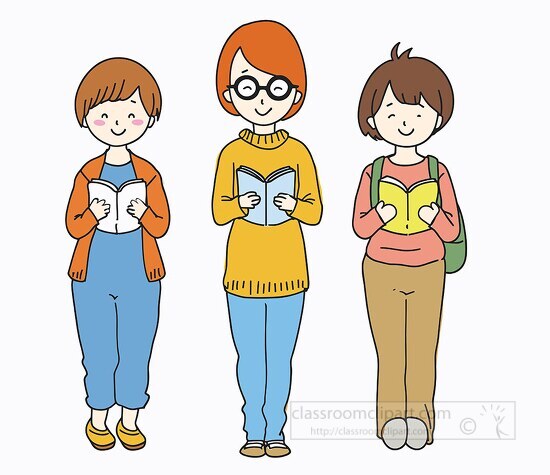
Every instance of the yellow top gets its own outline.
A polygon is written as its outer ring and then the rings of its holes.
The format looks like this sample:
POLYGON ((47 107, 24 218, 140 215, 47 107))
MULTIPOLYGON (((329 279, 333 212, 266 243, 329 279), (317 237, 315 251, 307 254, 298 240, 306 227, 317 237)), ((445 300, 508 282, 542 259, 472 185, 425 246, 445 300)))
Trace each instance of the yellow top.
POLYGON ((244 297, 276 297, 292 295, 307 289, 309 285, 305 248, 300 222, 311 225, 319 224, 322 213, 322 206, 317 176, 313 159, 304 144, 292 138, 283 130, 267 135, 259 135, 244 129, 240 134, 240 138, 228 144, 219 155, 214 187, 212 208, 215 222, 219 225, 233 222, 228 240, 224 286, 227 292, 244 297), (239 166, 250 167, 265 177, 282 167, 289 166, 296 170, 295 195, 297 203, 293 212, 288 214, 292 219, 276 226, 261 226, 241 219, 248 213, 239 206, 238 198, 239 194, 236 171, 239 166))

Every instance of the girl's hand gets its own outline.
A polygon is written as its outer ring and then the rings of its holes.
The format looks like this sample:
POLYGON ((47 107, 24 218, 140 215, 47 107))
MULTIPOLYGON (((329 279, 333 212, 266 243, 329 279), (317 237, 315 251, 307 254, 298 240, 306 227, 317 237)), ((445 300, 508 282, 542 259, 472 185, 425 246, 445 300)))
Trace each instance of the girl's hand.
POLYGON ((148 207, 141 199, 137 198, 135 199, 130 201, 130 203, 128 207, 127 208, 127 212, 134 217, 139 220, 140 220, 143 215, 147 209, 148 207))
POLYGON ((386 205, 382 200, 376 206, 376 210, 378 214, 384 223, 385 224, 392 220, 396 216, 397 212, 396 209, 393 205, 389 204, 386 205))
POLYGON ((90 206, 89 204, 90 211, 94 214, 95 218, 99 221, 104 218, 109 214, 110 210, 110 205, 103 199, 102 201, 96 198, 92 200, 90 206))
POLYGON ((274 203, 280 210, 289 212, 293 212, 296 206, 297 200, 290 195, 284 193, 280 193, 274 197, 274 203))
POLYGON ((430 226, 433 222, 439 211, 439 208, 436 203, 431 203, 431 205, 429 206, 424 206, 420 208, 418 213, 420 218, 430 226))
POLYGON ((260 203, 261 199, 261 197, 254 192, 248 192, 244 194, 239 196, 238 201, 239 199, 239 206, 243 209, 250 209, 254 208, 260 203))

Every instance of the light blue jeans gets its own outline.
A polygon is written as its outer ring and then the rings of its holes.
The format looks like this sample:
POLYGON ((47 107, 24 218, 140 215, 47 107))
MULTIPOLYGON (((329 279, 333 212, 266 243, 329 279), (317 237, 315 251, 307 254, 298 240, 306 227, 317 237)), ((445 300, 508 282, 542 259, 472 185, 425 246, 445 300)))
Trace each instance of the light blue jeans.
POLYGON ((283 428, 287 419, 285 409, 289 397, 291 381, 291 362, 300 325, 304 301, 304 292, 286 297, 260 298, 248 298, 227 294, 232 335, 238 355, 237 372, 239 386, 245 402, 242 410, 245 416, 244 430, 247 434, 247 440, 284 440, 283 428))
POLYGON ((96 410, 108 409, 116 403, 128 409, 141 409, 148 403, 149 362, 158 323, 160 292, 160 282, 149 282, 146 277, 142 254, 141 228, 132 232, 117 235, 96 231, 91 245, 86 282, 73 281, 72 288, 78 331, 83 354, 83 363, 86 370, 85 383, 88 406, 96 410))

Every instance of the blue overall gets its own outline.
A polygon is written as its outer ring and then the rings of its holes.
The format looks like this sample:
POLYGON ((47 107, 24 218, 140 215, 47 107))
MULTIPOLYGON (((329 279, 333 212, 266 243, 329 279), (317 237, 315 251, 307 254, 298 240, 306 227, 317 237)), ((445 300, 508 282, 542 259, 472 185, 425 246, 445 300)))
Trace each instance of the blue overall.
MULTIPOLYGON (((142 229, 122 234, 113 234, 96 230, 90 248, 86 281, 82 282, 72 281, 72 290, 78 331, 83 354, 83 364, 86 370, 85 383, 87 395, 86 403, 93 409, 104 410, 116 404, 129 409, 143 408, 150 397, 147 393, 149 362, 158 322, 160 295, 160 282, 149 282, 145 274, 142 245, 142 229)), ((119 166, 105 164, 100 178, 120 187, 122 183, 136 178, 132 162, 119 166)))
POLYGON ((232 335, 238 353, 237 374, 240 389, 245 402, 242 410, 245 416, 244 430, 247 434, 247 440, 264 440, 269 441, 284 440, 283 428, 286 422, 285 408, 289 397, 291 381, 291 361, 295 346, 300 324, 304 301, 304 292, 284 297, 256 298, 242 297, 227 293, 232 335))

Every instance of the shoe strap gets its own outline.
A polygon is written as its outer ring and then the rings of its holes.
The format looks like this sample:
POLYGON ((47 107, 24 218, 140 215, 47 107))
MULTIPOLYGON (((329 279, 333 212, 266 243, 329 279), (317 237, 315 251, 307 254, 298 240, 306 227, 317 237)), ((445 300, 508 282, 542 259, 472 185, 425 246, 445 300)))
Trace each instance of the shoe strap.
POLYGON ((287 448, 287 446, 284 441, 272 440, 274 441, 267 441, 266 444, 267 444, 269 448, 287 448))
POLYGON ((261 448, 264 446, 264 442, 263 441, 259 441, 251 440, 252 441, 247 441, 244 447, 249 448, 261 448))
POLYGON ((119 421, 120 427, 120 431, 126 434, 127 435, 133 436, 140 435, 141 433, 139 429, 134 430, 128 429, 124 426, 121 420, 119 421))
POLYGON ((90 419, 89 424, 89 428, 90 432, 94 433, 94 434, 102 436, 103 435, 107 435, 111 434, 108 428, 104 429, 99 429, 95 427, 95 425, 94 427, 90 419))

